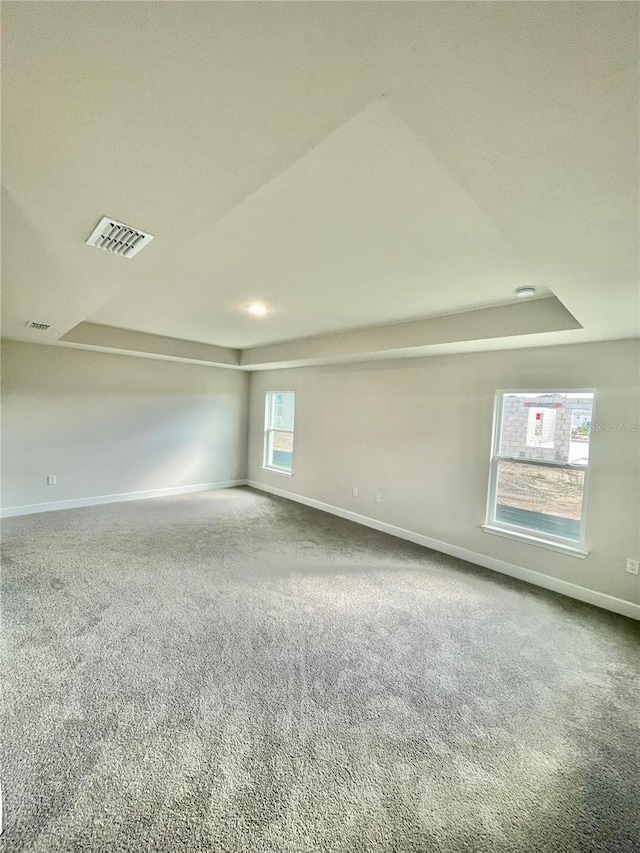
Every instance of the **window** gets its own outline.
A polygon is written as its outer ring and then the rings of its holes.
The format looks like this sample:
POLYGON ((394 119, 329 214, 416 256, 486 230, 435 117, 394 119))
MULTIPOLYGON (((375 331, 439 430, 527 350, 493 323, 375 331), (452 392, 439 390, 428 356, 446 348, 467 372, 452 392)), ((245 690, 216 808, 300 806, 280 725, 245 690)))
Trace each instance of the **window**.
POLYGON ((273 392, 266 395, 265 433, 264 456, 264 467, 281 473, 292 475, 294 426, 295 392, 273 392))
POLYGON ((594 398, 593 391, 550 392, 499 392, 496 399, 494 432, 487 515, 485 530, 497 532, 584 555, 585 527, 585 493, 589 467, 590 430, 594 398))

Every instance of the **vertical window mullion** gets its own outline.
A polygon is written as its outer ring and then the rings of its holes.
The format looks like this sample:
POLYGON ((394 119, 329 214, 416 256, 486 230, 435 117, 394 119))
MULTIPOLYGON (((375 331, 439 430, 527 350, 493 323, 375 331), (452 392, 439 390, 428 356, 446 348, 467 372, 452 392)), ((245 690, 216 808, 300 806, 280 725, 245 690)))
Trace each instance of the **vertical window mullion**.
POLYGON ((264 438, 263 461, 263 467, 270 467, 271 463, 270 458, 271 454, 270 447, 270 435, 272 415, 272 395, 267 393, 265 404, 265 429, 264 438))
POLYGON ((499 458, 495 453, 491 459, 489 503, 490 510, 488 514, 488 523, 495 523, 496 519, 497 489, 497 482, 498 466, 499 458))
POLYGON ((496 515, 497 489, 497 483, 498 457, 500 449, 502 418, 502 404, 503 396, 501 393, 497 393, 494 399, 494 417, 492 433, 492 442, 490 466, 490 477, 488 501, 487 518, 488 523, 495 523, 496 515))

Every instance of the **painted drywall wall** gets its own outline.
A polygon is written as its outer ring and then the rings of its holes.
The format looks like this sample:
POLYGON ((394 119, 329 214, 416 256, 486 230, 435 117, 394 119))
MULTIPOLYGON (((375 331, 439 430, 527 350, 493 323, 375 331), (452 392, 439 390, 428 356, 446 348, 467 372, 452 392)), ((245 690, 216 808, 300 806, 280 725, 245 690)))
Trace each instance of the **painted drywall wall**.
POLYGON ((640 340, 624 341, 445 356, 425 359, 265 371, 251 374, 249 479, 391 524, 471 551, 634 603, 640 603, 639 577, 625 573, 625 560, 640 555, 640 432, 634 430, 640 421, 640 340), (487 534, 479 527, 485 518, 494 399, 496 389, 597 389, 595 420, 601 426, 592 435, 587 537, 589 555, 585 560, 487 534), (290 389, 296 392, 294 471, 292 478, 262 470, 265 392, 290 389), (352 496, 352 487, 358 486, 358 498, 352 496))
POLYGON ((246 476, 248 375, 240 371, 67 348, 2 341, 2 508, 242 479, 246 476), (57 476, 56 486, 46 485, 47 474, 57 476))

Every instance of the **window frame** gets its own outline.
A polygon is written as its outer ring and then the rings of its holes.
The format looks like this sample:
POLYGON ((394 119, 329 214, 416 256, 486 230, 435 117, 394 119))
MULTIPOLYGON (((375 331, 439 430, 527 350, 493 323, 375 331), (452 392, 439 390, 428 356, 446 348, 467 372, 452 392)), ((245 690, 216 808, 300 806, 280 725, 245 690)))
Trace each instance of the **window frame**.
POLYGON ((263 449, 263 460, 262 469, 267 471, 285 476, 292 477, 293 473, 294 451, 293 446, 295 443, 295 418, 296 392, 292 390, 276 390, 265 392, 265 419, 263 449), (270 438, 272 433, 288 433, 293 437, 292 442, 292 448, 291 471, 278 467, 269 462, 269 458, 270 438), (275 396, 279 394, 289 394, 293 395, 294 428, 289 430, 287 429, 277 429, 272 426, 274 413, 274 404, 275 396))
POLYGON ((500 389, 495 392, 488 490, 485 521, 480 527, 486 532, 582 558, 588 556, 586 531, 587 527, 588 501, 592 462, 592 431, 589 437, 589 458, 587 465, 580 465, 567 462, 547 461, 504 456, 500 454, 501 433, 504 398, 510 394, 530 395, 543 394, 592 394, 591 423, 595 422, 596 388, 552 388, 546 387, 542 389, 500 389), (541 467, 555 468, 580 471, 584 473, 582 496, 582 507, 580 523, 580 535, 578 540, 571 539, 544 532, 509 524, 496 519, 498 475, 498 468, 501 461, 541 467))

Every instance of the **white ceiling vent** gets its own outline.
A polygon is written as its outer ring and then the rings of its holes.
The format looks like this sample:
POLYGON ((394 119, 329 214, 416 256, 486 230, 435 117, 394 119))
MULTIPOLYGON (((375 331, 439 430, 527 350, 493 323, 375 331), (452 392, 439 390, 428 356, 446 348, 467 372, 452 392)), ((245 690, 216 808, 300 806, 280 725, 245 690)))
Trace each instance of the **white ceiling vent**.
POLYGON ((38 330, 46 330, 50 328, 50 324, 40 322, 32 321, 28 321, 26 325, 28 328, 32 328, 38 330))
POLYGON ((103 217, 86 241, 87 244, 127 258, 132 258, 154 239, 155 236, 130 227, 109 217, 103 217))

